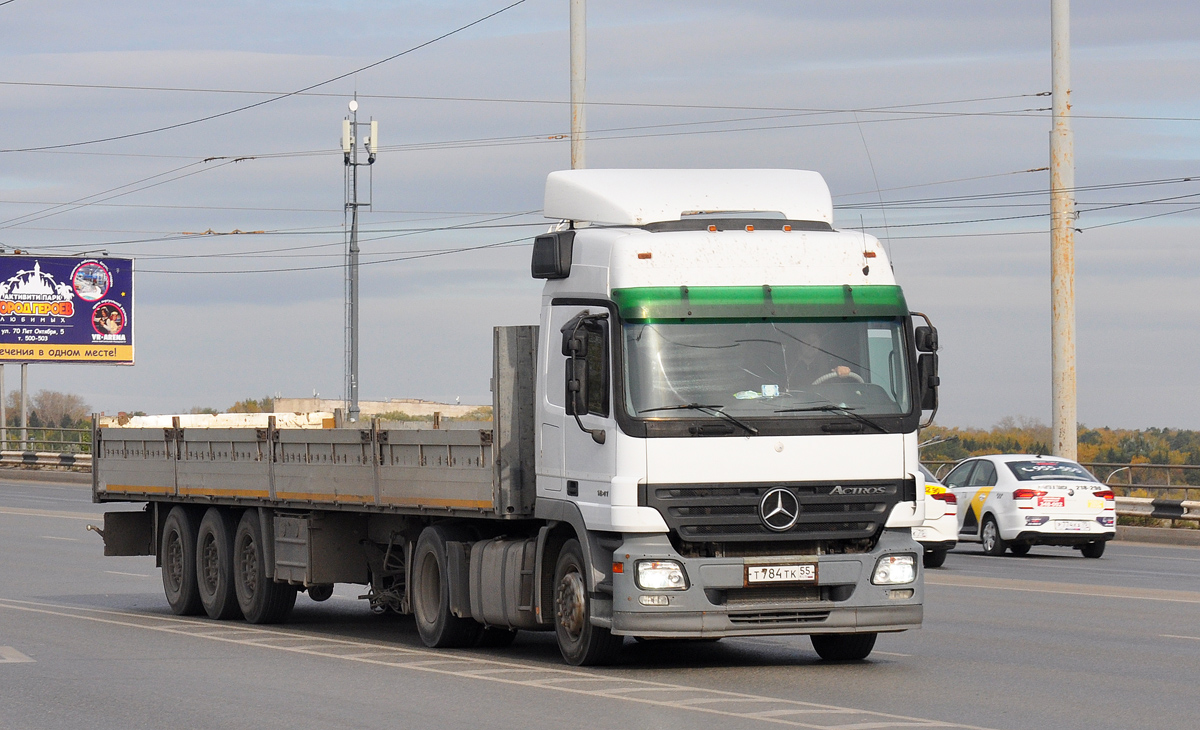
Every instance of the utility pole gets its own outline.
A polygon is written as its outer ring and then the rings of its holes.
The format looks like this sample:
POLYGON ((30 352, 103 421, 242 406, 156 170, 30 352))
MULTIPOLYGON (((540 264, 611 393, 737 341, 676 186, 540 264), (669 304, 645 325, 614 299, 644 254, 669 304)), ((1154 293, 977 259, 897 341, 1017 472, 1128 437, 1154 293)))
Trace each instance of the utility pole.
POLYGON ((350 116, 344 118, 342 130, 342 146, 346 174, 345 187, 345 211, 351 215, 351 227, 347 251, 346 278, 346 331, 345 394, 347 421, 358 422, 360 413, 359 402, 359 270, 358 213, 361 206, 369 207, 371 202, 358 203, 358 168, 362 165, 371 165, 375 162, 377 150, 378 122, 374 120, 361 124, 357 122, 358 102, 355 98, 349 102, 350 116), (369 155, 366 163, 359 163, 357 134, 359 126, 369 126, 370 131, 364 145, 369 155))
POLYGON ((570 0, 570 84, 571 106, 571 169, 582 169, 586 167, 584 142, 586 133, 585 116, 586 52, 586 0, 570 0))
POLYGON ((1069 0, 1051 0, 1052 84, 1053 125, 1050 134, 1051 270, 1052 320, 1052 446, 1055 455, 1075 460, 1077 455, 1077 400, 1076 379, 1074 227, 1075 223, 1073 135, 1070 124, 1070 75, 1069 0))

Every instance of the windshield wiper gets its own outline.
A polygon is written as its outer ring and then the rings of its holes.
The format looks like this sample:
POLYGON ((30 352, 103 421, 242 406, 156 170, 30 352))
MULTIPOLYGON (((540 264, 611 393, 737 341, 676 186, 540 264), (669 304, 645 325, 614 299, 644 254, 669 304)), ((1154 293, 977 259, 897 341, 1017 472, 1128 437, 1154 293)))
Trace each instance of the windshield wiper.
POLYGON ((744 429, 753 435, 758 435, 758 429, 747 424, 727 413, 722 410, 725 406, 707 404, 692 403, 688 404, 683 404, 645 409, 638 412, 639 414, 659 411, 678 410, 697 410, 717 416, 744 429))
POLYGON ((871 427, 883 433, 888 433, 886 429, 874 421, 854 412, 856 408, 847 406, 841 406, 834 404, 825 404, 821 405, 799 408, 781 409, 773 412, 778 413, 813 412, 832 412, 841 414, 849 417, 863 424, 871 427))

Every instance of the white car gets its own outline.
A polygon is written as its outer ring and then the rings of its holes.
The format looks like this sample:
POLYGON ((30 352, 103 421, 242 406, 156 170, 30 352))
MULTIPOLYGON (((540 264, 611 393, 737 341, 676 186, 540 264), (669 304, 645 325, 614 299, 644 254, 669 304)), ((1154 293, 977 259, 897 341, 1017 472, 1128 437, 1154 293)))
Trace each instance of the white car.
POLYGON ((1072 546, 1089 558, 1100 558, 1107 542, 1115 536, 1116 511, 1114 492, 1077 463, 1066 459, 1036 455, 997 455, 972 458, 959 463, 947 476, 944 482, 958 498, 958 540, 980 542, 987 555, 1002 555, 1006 549, 1019 556, 1027 554, 1033 544, 1072 546))
POLYGON ((926 497, 925 518, 921 526, 912 528, 912 538, 924 547, 923 564, 925 568, 937 568, 943 565, 948 551, 954 548, 957 542, 957 528, 958 524, 956 495, 942 485, 930 471, 921 464, 920 468, 925 478, 925 491, 926 497))

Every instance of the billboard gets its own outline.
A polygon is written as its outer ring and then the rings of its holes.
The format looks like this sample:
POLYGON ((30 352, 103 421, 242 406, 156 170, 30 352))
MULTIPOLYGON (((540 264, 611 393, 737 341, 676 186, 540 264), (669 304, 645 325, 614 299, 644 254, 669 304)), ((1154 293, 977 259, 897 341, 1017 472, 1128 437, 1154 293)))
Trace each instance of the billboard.
POLYGON ((0 255, 0 362, 66 362, 120 364, 134 364, 133 260, 129 259, 15 255, 0 255))

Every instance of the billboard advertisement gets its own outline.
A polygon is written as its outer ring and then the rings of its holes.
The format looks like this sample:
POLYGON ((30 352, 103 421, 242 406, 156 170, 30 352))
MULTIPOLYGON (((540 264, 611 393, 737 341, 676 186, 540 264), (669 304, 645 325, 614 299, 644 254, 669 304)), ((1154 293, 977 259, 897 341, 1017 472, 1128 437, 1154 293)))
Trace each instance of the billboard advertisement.
POLYGON ((131 259, 14 255, 0 255, 0 362, 58 362, 134 364, 133 263, 131 259))

